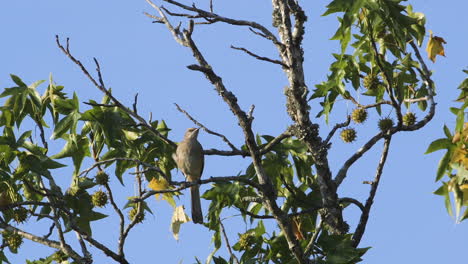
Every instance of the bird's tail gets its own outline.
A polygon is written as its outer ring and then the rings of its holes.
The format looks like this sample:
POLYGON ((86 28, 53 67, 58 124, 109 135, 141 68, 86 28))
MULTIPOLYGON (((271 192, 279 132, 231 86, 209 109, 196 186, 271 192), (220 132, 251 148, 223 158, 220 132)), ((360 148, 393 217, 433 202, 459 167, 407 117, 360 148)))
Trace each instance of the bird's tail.
POLYGON ((190 187, 191 191, 191 205, 192 219, 194 223, 203 224, 203 216, 201 206, 200 197, 199 186, 197 185, 195 186, 190 187))

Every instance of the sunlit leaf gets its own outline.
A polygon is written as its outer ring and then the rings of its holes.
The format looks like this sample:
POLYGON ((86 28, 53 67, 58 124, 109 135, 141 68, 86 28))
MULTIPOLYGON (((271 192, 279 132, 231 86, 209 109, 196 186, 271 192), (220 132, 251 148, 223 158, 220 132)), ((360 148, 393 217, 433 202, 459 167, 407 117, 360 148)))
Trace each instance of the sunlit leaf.
POLYGON ((443 44, 446 44, 446 41, 442 38, 437 36, 433 36, 433 34, 431 30, 430 33, 430 38, 427 45, 426 50, 428 54, 428 58, 435 63, 436 59, 437 54, 438 55, 445 56, 445 52, 443 44))

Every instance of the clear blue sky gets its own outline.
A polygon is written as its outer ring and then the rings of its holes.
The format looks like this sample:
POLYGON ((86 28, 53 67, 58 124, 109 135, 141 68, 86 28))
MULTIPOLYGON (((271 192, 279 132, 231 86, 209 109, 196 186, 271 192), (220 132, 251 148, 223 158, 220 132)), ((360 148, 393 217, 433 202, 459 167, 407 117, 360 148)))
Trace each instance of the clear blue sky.
MULTIPOLYGON (((189 51, 177 44, 163 25, 153 24, 142 12, 155 12, 143 1, 90 1, 27 0, 23 1, 1 1, 0 6, 0 31, 2 38, 0 46, 0 87, 10 87, 9 73, 17 74, 27 83, 46 78, 52 73, 57 83, 65 86, 67 92, 76 91, 81 101, 102 98, 100 94, 56 46, 54 36, 70 37, 72 53, 93 70, 92 57, 99 58, 106 83, 123 102, 130 106, 135 92, 140 94, 140 112, 146 116, 152 111, 154 119, 165 119, 173 130, 171 138, 178 141, 187 127, 192 123, 176 110, 173 103, 179 104, 210 129, 223 133, 239 146, 243 143, 237 122, 203 76, 199 73, 187 70, 184 66, 195 63, 189 51)), ((454 118, 448 111, 458 93, 455 89, 464 77, 461 70, 468 66, 468 37, 467 0, 457 0, 444 4, 435 0, 413 0, 414 9, 427 15, 427 28, 447 41, 446 58, 438 57, 436 65, 429 61, 437 87, 437 114, 431 123, 419 131, 399 134, 393 138, 390 154, 381 184, 361 246, 372 246, 361 263, 448 263, 463 260, 466 246, 467 223, 456 225, 446 212, 441 198, 432 194, 438 185, 434 183, 436 166, 442 153, 423 155, 430 141, 443 136, 442 125, 454 126, 454 118)), ((254 127, 256 133, 274 135, 283 131, 291 122, 286 114, 283 90, 286 80, 279 67, 257 61, 228 47, 232 44, 245 47, 262 54, 275 57, 275 50, 269 43, 254 36, 248 30, 221 25, 196 28, 194 36, 200 48, 231 90, 238 96, 240 105, 246 109, 252 104, 256 105, 254 127)), ((212 249, 210 232, 200 226, 189 223, 183 226, 179 242, 175 241, 169 231, 171 209, 166 203, 150 201, 150 206, 156 216, 148 216, 143 225, 137 226, 127 242, 127 255, 132 263, 192 263, 194 255, 204 260, 212 249)), ((320 17, 328 1, 303 1, 308 14, 307 32, 304 44, 307 81, 310 88, 325 79, 331 59, 330 52, 338 52, 338 43, 328 40, 333 34, 338 22, 332 17, 320 17)), ((215 1, 215 11, 223 15, 254 20, 270 26, 271 3, 267 1, 215 1)), ((342 188, 341 195, 365 199, 369 187, 360 183, 373 177, 379 151, 372 151, 352 169, 342 188)), ((206 157, 205 176, 222 176, 235 175, 246 167, 247 161, 237 158, 206 157)), ((330 154, 335 173, 345 159, 365 142, 365 138, 376 132, 374 127, 358 130, 359 138, 356 143, 346 145, 336 142, 330 154)), ((110 221, 96 226, 94 235, 112 247, 117 235, 118 223, 110 221)), ((13 263, 24 263, 24 258, 37 258, 48 255, 52 250, 26 242, 20 255, 12 257, 13 263)), ((219 139, 202 133, 199 138, 205 148, 227 148, 219 139)), ((237 231, 247 228, 241 221, 229 220, 225 223, 232 238, 237 237, 237 231)), ((128 176, 125 188, 116 186, 122 196, 133 194, 134 184, 128 176)), ((343 120, 347 106, 343 104, 330 123, 343 120)), ((345 213, 351 224, 356 222, 357 212, 351 209, 345 213)), ((70 170, 60 174, 63 183, 69 183, 70 170)), ((111 263, 100 255, 95 255, 96 263, 111 263)), ((178 203, 187 205, 187 199, 183 198, 178 203)), ((330 128, 322 125, 322 130, 326 133, 330 128)), ((375 150, 382 149, 380 142, 375 150)), ((54 147, 56 152, 60 148, 59 144, 54 147)), ((374 122, 378 117, 372 112, 374 122)), ((226 256, 224 248, 220 253, 226 256)))

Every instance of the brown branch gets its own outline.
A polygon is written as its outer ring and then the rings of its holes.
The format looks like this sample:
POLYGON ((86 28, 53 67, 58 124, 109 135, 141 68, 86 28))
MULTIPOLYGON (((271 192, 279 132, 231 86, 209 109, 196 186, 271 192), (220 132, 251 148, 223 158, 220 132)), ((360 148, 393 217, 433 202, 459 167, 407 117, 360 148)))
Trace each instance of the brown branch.
POLYGON ((233 49, 242 51, 255 58, 259 60, 265 61, 280 65, 285 68, 289 68, 290 67, 282 62, 283 61, 273 59, 266 57, 260 56, 244 48, 240 47, 236 47, 231 45, 232 50, 233 49))
MULTIPOLYGON (((61 250, 63 250, 63 248, 60 242, 41 237, 32 234, 12 226, 2 221, 0 221, 0 227, 9 232, 18 234, 19 235, 24 238, 43 245, 53 248, 61 250)), ((79 263, 84 263, 83 258, 68 245, 64 245, 66 248, 66 253, 75 261, 79 263)))
MULTIPOLYGON (((195 7, 196 6, 189 6, 176 1, 170 0, 163 0, 166 2, 179 7, 185 10, 189 11, 194 12, 208 20, 209 19, 211 23, 221 22, 237 26, 245 26, 249 27, 254 28, 260 31, 270 40, 276 45, 281 45, 276 37, 276 36, 265 27, 258 23, 252 21, 240 20, 224 17, 212 12, 203 10, 195 7)), ((152 4, 150 0, 146 0, 154 7, 152 8, 158 9, 156 5, 152 4)))
POLYGON ((219 133, 213 131, 207 128, 202 124, 199 122, 194 118, 186 111, 180 107, 177 103, 175 103, 177 110, 184 114, 188 118, 196 125, 200 127, 209 134, 217 136, 221 138, 232 150, 232 151, 239 152, 241 151, 231 143, 227 138, 227 137, 219 133))
MULTIPOLYGON (((380 132, 373 137, 360 148, 347 160, 345 162, 338 172, 334 180, 337 187, 338 186, 342 183, 342 182, 346 176, 348 170, 355 161, 356 161, 363 156, 362 155, 372 148, 377 142, 385 136, 385 132, 380 132)), ((393 128, 387 132, 392 134, 396 132, 396 128, 393 128), (393 133, 391 132, 394 131, 393 133)))
POLYGON ((304 253, 307 258, 313 251, 313 247, 314 249, 315 242, 318 237, 318 236, 321 231, 323 226, 322 224, 322 220, 320 219, 319 219, 317 224, 316 225, 315 231, 305 249, 304 253))
POLYGON ((386 71, 383 63, 381 60, 381 55, 378 51, 377 45, 373 35, 373 31, 372 24, 368 21, 367 20, 367 25, 369 28, 370 33, 369 35, 376 62, 379 68, 382 73, 387 85, 386 86, 386 90, 389 95, 392 105, 396 112, 398 121, 397 127, 401 127, 402 125, 402 118, 401 107, 398 103, 394 95, 393 90, 393 80, 391 75, 390 77, 387 71, 386 71))
POLYGON ((97 88, 107 96, 113 101, 115 105, 138 121, 147 129, 164 142, 169 145, 176 147, 176 144, 161 134, 158 130, 154 128, 142 117, 122 104, 119 100, 115 98, 112 94, 105 86, 102 77, 100 66, 98 62, 94 57, 94 59, 97 69, 96 69, 98 76, 99 83, 95 79, 84 66, 81 62, 72 55, 69 49, 69 40, 67 37, 67 43, 65 48, 60 42, 59 36, 56 34, 56 42, 58 46, 67 57, 78 66, 85 75, 93 84, 97 88))
POLYGON ((156 194, 170 193, 174 193, 179 192, 192 186, 205 184, 215 182, 226 182, 237 181, 245 184, 255 188, 260 191, 263 191, 263 186, 251 180, 237 176, 228 176, 224 177, 211 177, 207 179, 203 179, 196 182, 192 182, 182 181, 184 182, 171 181, 169 185, 180 186, 174 189, 152 190, 147 192, 139 198, 135 198, 131 201, 135 202, 142 201, 156 194))
MULTIPOLYGON (((253 218, 260 219, 276 219, 276 217, 272 215, 259 215, 252 213, 245 209, 236 207, 240 212, 249 216, 253 218)), ((323 208, 322 206, 316 206, 300 211, 302 212, 299 212, 287 214, 287 218, 288 216, 289 218, 305 214, 309 214, 317 211, 323 208)))
POLYGON ((351 120, 351 116, 349 115, 347 115, 347 120, 345 122, 341 123, 337 123, 329 133, 325 141, 324 142, 325 145, 328 145, 330 140, 338 129, 341 128, 345 127, 349 125, 351 120))
POLYGON ((388 153, 391 140, 391 135, 385 139, 382 153, 381 158, 378 165, 375 177, 371 186, 371 189, 367 200, 366 201, 363 212, 362 213, 360 219, 353 236, 353 246, 356 247, 358 246, 363 235, 365 231, 371 208, 376 194, 380 180, 386 160, 388 153))
POLYGON ((85 176, 95 168, 105 164, 110 163, 117 161, 129 161, 134 162, 145 167, 149 170, 151 170, 155 171, 165 178, 165 179, 169 179, 162 170, 155 166, 151 164, 133 158, 119 157, 115 157, 117 158, 106 159, 108 160, 103 160, 95 162, 92 166, 87 169, 84 170, 78 174, 78 177, 85 176))
POLYGON ((339 199, 339 202, 342 203, 351 203, 355 205, 362 211, 366 210, 365 209, 364 205, 360 202, 357 200, 353 198, 347 197, 343 197, 339 199))
POLYGON ((230 255, 234 262, 238 264, 240 263, 238 259, 234 254, 230 245, 225 229, 224 224, 223 224, 221 219, 219 219, 219 221, 221 229, 226 245, 227 248, 230 255))

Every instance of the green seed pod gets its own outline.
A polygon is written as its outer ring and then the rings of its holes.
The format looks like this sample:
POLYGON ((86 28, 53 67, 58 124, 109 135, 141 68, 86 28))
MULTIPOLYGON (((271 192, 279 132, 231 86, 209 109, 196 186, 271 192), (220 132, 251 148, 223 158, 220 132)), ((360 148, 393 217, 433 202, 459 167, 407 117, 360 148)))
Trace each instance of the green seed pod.
POLYGON ((55 262, 60 263, 64 262, 68 260, 68 256, 66 254, 59 250, 57 250, 52 256, 52 258, 55 262))
POLYGON ((392 119, 390 118, 382 118, 384 119, 380 119, 378 123, 378 126, 381 131, 386 131, 393 127, 394 123, 392 119))
POLYGON ((416 117, 414 113, 410 112, 409 112, 405 114, 402 119, 403 119, 403 124, 407 126, 411 126, 411 125, 415 124, 416 120, 416 117))
POLYGON ((342 140, 346 143, 348 143, 352 142, 356 139, 357 135, 356 131, 352 128, 342 129, 340 136, 342 140))
POLYGON ((367 113, 366 109, 362 108, 357 108, 353 110, 351 117, 354 122, 359 124, 360 123, 364 123, 367 118, 367 113))
POLYGON ((373 90, 377 88, 377 87, 380 83, 379 79, 378 79, 377 75, 373 74, 369 74, 363 78, 363 85, 366 89, 371 90, 373 90))
POLYGON ((13 210, 13 214, 12 217, 15 222, 19 223, 23 223, 27 218, 28 214, 28 210, 26 208, 20 207, 18 208, 13 210))
POLYGON ((3 233, 3 238, 6 242, 11 251, 16 252, 23 242, 23 237, 18 234, 9 232, 7 233, 3 233))
POLYGON ((99 190, 100 191, 96 191, 92 196, 92 203, 94 206, 101 207, 105 206, 107 204, 108 200, 107 194, 103 191, 99 190))
POLYGON ((104 185, 108 183, 109 181, 109 176, 106 172, 102 171, 98 171, 98 172, 95 177, 95 182, 100 185, 104 185))
POLYGON ((142 208, 139 214, 137 214, 139 210, 135 207, 130 210, 128 214, 130 220, 133 221, 134 221, 135 218, 136 223, 140 223, 144 220, 145 216, 145 213, 143 209, 142 208))

